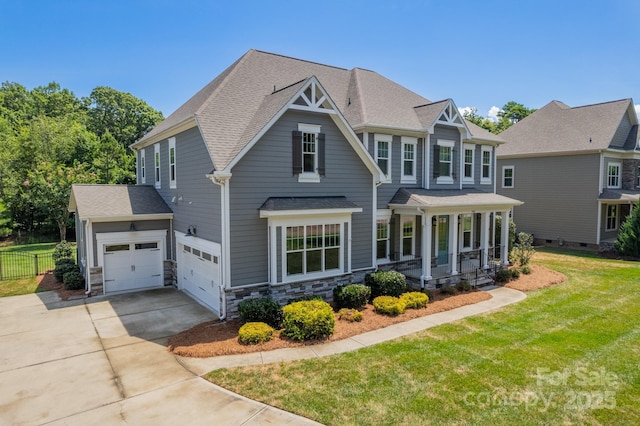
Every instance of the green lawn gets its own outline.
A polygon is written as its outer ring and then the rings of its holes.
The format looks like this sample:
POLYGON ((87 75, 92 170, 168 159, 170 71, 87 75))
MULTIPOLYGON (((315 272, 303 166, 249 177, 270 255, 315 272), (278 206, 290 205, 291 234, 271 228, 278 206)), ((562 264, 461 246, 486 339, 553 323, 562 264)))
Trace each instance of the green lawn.
POLYGON ((29 277, 27 278, 18 279, 10 280, 6 280, 0 281, 0 297, 14 296, 19 295, 42 292, 46 290, 39 287, 37 283, 37 277, 29 277))
POLYGON ((482 315, 427 330, 413 336, 337 356, 272 365, 214 371, 207 376, 211 381, 241 394, 330 425, 357 425, 472 424, 489 425, 538 424, 597 424, 640 425, 640 264, 599 259, 588 256, 545 251, 536 255, 534 261, 568 275, 568 281, 558 286, 530 293, 524 301, 491 314, 482 315))

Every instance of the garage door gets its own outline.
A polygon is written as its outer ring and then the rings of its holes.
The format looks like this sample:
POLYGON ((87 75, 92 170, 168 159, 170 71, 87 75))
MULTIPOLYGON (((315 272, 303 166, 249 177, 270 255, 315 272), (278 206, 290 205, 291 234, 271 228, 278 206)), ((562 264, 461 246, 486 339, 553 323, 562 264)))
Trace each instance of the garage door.
POLYGON ((220 312, 220 264, 219 251, 214 248, 207 251, 201 249, 187 244, 180 244, 178 264, 178 283, 179 287, 219 314, 220 312))
POLYGON ((160 287, 164 286, 163 279, 163 262, 160 241, 135 242, 108 244, 104 245, 103 259, 104 293, 137 290, 160 287))

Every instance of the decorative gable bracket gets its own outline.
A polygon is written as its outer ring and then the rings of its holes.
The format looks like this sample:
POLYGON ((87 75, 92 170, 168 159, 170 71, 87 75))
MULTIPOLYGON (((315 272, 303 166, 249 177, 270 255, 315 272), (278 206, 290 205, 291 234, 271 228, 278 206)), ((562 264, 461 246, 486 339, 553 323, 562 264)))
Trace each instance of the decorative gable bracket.
POLYGON ((322 87, 313 76, 309 81, 306 86, 299 92, 299 96, 290 104, 289 108, 294 109, 317 112, 332 113, 336 113, 328 96, 322 87))
POLYGON ((458 111, 457 107, 453 103, 452 101, 449 101, 436 121, 436 123, 441 124, 458 127, 466 127, 462 117, 458 111))

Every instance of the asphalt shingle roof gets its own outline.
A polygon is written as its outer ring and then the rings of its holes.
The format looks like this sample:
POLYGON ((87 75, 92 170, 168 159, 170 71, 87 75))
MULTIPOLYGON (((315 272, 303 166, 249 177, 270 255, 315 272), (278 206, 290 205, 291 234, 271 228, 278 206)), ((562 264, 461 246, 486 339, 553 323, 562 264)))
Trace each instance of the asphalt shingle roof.
POLYGON ((136 215, 153 215, 172 214, 172 210, 167 205, 153 186, 143 185, 109 185, 87 184, 73 184, 71 193, 69 210, 77 213, 82 220, 103 217, 113 217, 116 221, 118 217, 128 217, 136 215))
POLYGON ((428 208, 445 207, 449 208, 460 207, 467 207, 471 206, 476 207, 500 205, 511 206, 521 205, 522 202, 497 194, 484 192, 472 189, 460 190, 439 190, 416 188, 400 188, 396 193, 389 204, 393 206, 398 205, 412 207, 423 207, 428 208))
POLYGON ((358 209, 360 207, 343 196, 326 196, 322 197, 269 197, 260 208, 260 210, 269 211, 294 210, 339 209, 358 209))

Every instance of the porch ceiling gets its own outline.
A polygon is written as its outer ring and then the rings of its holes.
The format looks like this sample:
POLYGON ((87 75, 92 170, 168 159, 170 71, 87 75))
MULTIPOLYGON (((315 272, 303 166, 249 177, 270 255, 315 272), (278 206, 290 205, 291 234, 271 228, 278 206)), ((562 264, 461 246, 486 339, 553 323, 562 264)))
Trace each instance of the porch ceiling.
POLYGON ((448 211, 489 211, 510 209, 514 206, 519 206, 524 202, 493 193, 488 193, 472 189, 460 190, 429 190, 418 188, 400 188, 396 193, 389 204, 390 207, 395 209, 418 208, 422 208, 433 213, 448 211))
POLYGON ((598 201, 605 201, 609 202, 613 201, 638 203, 640 200, 640 191, 636 190, 610 189, 606 189, 598 196, 598 201))

